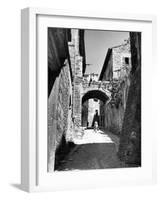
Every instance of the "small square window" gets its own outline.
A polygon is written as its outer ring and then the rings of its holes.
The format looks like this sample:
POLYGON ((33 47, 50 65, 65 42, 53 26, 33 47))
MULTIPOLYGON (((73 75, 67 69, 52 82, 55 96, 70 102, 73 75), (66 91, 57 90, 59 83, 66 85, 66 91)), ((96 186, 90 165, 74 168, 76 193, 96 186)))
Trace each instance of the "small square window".
POLYGON ((129 57, 125 57, 125 64, 127 64, 128 66, 129 62, 129 57))

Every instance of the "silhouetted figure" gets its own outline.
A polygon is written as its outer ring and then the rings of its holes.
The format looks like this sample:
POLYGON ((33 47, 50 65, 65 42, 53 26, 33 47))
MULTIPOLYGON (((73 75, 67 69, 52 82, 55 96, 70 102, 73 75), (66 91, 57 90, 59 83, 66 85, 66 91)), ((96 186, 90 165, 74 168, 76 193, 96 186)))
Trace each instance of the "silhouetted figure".
POLYGON ((92 127, 94 127, 95 122, 97 122, 99 126, 99 119, 98 110, 95 110, 95 114, 93 120, 92 127))

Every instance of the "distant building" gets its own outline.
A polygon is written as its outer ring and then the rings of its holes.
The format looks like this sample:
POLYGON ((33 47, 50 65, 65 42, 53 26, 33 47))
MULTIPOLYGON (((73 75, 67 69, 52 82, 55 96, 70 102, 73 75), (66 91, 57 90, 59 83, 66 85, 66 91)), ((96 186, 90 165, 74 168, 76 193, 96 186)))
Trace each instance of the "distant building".
POLYGON ((102 70, 100 74, 99 80, 103 81, 110 80, 119 80, 129 75, 131 68, 131 57, 130 46, 130 42, 131 41, 127 40, 126 41, 124 44, 110 48, 108 49, 107 53, 102 70))
POLYGON ((96 110, 98 111, 98 116, 100 112, 100 100, 99 100, 95 98, 93 99, 94 98, 90 99, 89 99, 82 104, 82 126, 85 127, 92 127, 92 125, 94 117, 96 110))
MULTIPOLYGON (((89 99, 88 102, 89 102, 88 111, 88 119, 89 125, 88 123, 89 127, 92 127, 93 122, 95 113, 96 113, 96 109, 98 112, 98 116, 100 113, 100 100, 96 99, 89 99)), ((99 121, 98 122, 99 124, 99 121)))

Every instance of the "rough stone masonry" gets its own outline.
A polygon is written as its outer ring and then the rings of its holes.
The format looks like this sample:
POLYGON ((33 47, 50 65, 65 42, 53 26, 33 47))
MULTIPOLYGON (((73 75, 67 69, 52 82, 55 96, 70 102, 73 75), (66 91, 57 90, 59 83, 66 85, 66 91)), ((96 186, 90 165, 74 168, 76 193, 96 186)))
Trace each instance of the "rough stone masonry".
POLYGON ((85 101, 91 98, 99 98, 103 103, 100 108, 100 112, 102 113, 105 128, 115 133, 119 132, 120 140, 120 145, 118 154, 121 160, 128 162, 139 164, 141 163, 141 158, 140 154, 141 150, 141 92, 141 49, 140 44, 141 36, 137 33, 130 33, 130 41, 131 49, 129 45, 121 45, 109 51, 102 70, 102 74, 99 80, 88 81, 84 78, 85 66, 84 30, 70 29, 49 28, 48 33, 49 40, 48 51, 49 60, 48 61, 49 94, 48 101, 48 171, 53 172, 60 156, 60 153, 68 149, 68 142, 72 142, 82 131, 82 106, 85 101), (130 153, 129 149, 130 144, 132 148, 130 153), (112 52, 114 56, 110 56, 112 52), (132 64, 132 69, 130 68, 132 64))

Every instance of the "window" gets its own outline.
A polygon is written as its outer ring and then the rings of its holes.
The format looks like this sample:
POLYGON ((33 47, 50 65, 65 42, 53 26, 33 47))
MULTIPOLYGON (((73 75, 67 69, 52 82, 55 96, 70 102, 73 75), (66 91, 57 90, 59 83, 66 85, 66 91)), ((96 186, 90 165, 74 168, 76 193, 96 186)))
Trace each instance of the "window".
POLYGON ((128 66, 129 62, 129 57, 125 57, 125 64, 127 64, 128 66))

